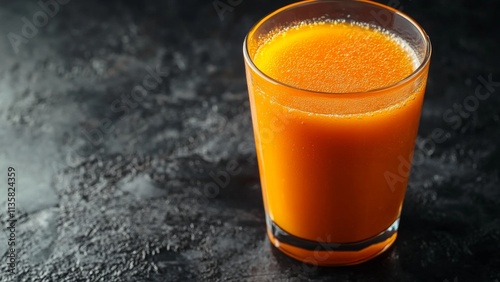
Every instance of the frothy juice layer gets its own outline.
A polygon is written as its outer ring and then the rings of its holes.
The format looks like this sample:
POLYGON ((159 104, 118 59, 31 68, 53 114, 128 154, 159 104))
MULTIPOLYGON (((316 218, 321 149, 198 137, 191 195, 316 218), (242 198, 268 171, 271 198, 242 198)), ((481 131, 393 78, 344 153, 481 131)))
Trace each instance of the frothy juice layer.
POLYGON ((368 26, 354 23, 326 23, 302 24, 275 35, 259 48, 254 58, 254 62, 259 69, 272 78, 285 84, 307 90, 334 93, 359 92, 366 91, 392 85, 410 75, 415 69, 415 56, 405 42, 387 32, 381 31, 368 26))
MULTIPOLYGON (((286 87, 263 78, 247 65, 250 100, 264 202, 268 216, 283 230, 302 239, 324 242, 342 243, 357 242, 373 237, 389 227, 399 217, 407 183, 409 164, 415 141, 426 78, 373 93, 353 93, 390 86, 407 77, 416 69, 417 60, 415 54, 404 41, 389 33, 363 25, 339 22, 306 24, 287 29, 253 45, 260 44, 252 58, 258 69, 268 76, 291 87, 286 87), (324 94, 307 92, 300 89, 324 92, 353 94, 324 94)), ((392 243, 396 235, 376 247, 357 252, 340 252, 330 256, 323 264, 350 263, 372 256, 392 243)), ((302 260, 314 253, 292 247, 280 242, 280 249, 302 260)), ((271 242, 277 240, 270 234, 271 242)))

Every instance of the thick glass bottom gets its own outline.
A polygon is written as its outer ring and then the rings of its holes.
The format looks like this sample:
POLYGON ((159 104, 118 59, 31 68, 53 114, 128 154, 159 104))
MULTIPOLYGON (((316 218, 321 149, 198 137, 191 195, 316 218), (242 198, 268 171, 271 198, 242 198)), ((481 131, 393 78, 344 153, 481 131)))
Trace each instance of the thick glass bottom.
POLYGON ((286 254, 305 263, 322 266, 333 266, 352 265, 361 263, 371 259, 382 253, 390 247, 396 239, 399 222, 399 218, 394 221, 388 228, 377 235, 362 241, 347 243, 321 242, 303 239, 288 233, 282 229, 267 216, 267 232, 270 240, 274 246, 286 254))

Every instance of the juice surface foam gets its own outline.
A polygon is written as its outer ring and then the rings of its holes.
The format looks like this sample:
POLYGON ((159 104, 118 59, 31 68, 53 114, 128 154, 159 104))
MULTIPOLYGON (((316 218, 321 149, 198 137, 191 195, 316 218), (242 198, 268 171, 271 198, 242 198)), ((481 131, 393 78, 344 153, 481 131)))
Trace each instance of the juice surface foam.
POLYGON ((405 41, 386 31, 373 28, 365 24, 353 22, 318 22, 301 24, 277 33, 266 41, 257 51, 254 57, 254 63, 262 72, 274 79, 288 85, 306 90, 333 93, 341 93, 362 92, 392 85, 410 75, 416 68, 418 61, 414 52, 405 41))

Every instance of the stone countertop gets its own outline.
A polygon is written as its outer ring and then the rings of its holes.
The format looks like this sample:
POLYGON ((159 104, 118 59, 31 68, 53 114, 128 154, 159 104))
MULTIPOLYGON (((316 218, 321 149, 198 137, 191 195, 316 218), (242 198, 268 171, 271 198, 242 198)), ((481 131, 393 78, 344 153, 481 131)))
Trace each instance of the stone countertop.
POLYGON ((312 267, 288 258, 268 243, 255 154, 241 49, 244 35, 258 19, 290 1, 217 1, 230 5, 223 14, 217 12, 212 1, 96 1, 63 0, 37 2, 39 1, 3 1, 0 5, 0 131, 1 226, 8 226, 7 199, 7 166, 16 169, 16 275, 9 275, 7 262, 9 230, 3 227, 0 233, 0 281, 410 281, 499 281, 500 249, 500 63, 497 13, 500 9, 500 2, 491 1, 392 1, 388 3, 412 16, 426 29, 433 43, 433 56, 419 134, 419 152, 425 157, 413 168, 403 210, 398 240, 384 255, 362 265, 338 268, 312 267), (226 179, 216 178, 229 167, 237 167, 238 172, 226 179), (435 130, 444 130, 446 138, 437 141, 432 135, 435 130), (478 86, 484 96, 477 100, 478 86))

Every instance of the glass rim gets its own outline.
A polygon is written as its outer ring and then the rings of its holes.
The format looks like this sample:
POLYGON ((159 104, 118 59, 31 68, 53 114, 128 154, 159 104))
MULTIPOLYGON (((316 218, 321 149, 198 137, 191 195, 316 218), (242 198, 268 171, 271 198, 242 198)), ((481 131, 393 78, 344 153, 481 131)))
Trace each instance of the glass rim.
POLYGON ((298 7, 313 4, 329 2, 343 2, 339 0, 324 0, 320 1, 316 0, 307 0, 287 5, 272 12, 261 19, 255 24, 252 27, 245 37, 243 44, 243 50, 244 60, 253 71, 266 80, 276 85, 280 85, 289 88, 313 94, 323 95, 325 94, 330 95, 361 94, 374 93, 393 89, 405 84, 421 74, 429 63, 432 51, 432 46, 429 37, 423 28, 412 18, 406 14, 392 7, 379 3, 366 0, 352 0, 349 2, 361 2, 369 5, 378 6, 402 17, 416 27, 424 41, 426 42, 426 51, 422 62, 420 62, 418 67, 409 75, 399 80, 395 83, 385 86, 364 91, 346 92, 329 92, 306 89, 288 84, 271 77, 259 69, 255 64, 248 51, 248 37, 259 28, 262 24, 275 15, 287 10, 298 7))

